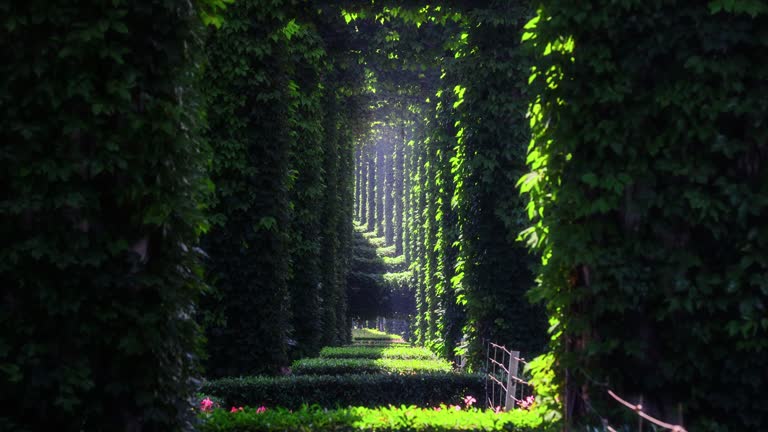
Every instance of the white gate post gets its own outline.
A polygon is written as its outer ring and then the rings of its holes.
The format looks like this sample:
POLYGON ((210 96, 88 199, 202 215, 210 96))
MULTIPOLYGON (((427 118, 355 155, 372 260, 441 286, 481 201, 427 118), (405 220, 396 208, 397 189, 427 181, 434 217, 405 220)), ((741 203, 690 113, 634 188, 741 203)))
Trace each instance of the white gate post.
POLYGON ((513 377, 517 379, 519 363, 518 359, 520 355, 520 351, 511 351, 508 369, 509 371, 507 379, 507 391, 505 405, 505 410, 509 411, 515 408, 515 401, 514 399, 516 394, 517 382, 513 377))

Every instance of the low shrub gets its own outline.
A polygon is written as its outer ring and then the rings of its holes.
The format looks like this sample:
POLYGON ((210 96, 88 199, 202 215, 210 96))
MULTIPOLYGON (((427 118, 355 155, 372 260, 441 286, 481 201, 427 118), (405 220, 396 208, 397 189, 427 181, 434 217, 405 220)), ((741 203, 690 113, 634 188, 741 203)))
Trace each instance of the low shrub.
POLYGON ((397 272, 403 272, 406 268, 406 264, 404 255, 399 255, 392 257, 388 256, 384 256, 380 258, 384 264, 390 271, 397 272))
POLYGON ((400 340, 401 336, 392 334, 388 334, 384 332, 375 329, 365 328, 359 329, 353 329, 352 334, 353 340, 400 340))
POLYGON ((364 407, 352 407, 328 411, 316 406, 312 407, 305 406, 295 411, 285 409, 237 408, 232 412, 221 409, 208 413, 201 414, 202 422, 200 432, 239 432, 316 431, 423 431, 440 432, 477 430, 494 431, 534 432, 542 423, 541 418, 527 411, 517 410, 505 412, 442 405, 431 408, 420 408, 413 406, 391 406, 372 409, 364 407))
POLYGON ((394 257, 396 253, 396 248, 395 244, 390 246, 380 247, 376 249, 375 250, 377 255, 383 257, 394 257))
POLYGON ((384 261, 380 257, 376 256, 370 258, 359 256, 353 256, 351 262, 351 268, 358 272, 370 274, 376 274, 386 272, 388 268, 384 261))
POLYGON ((369 373, 403 373, 426 372, 449 372, 452 368, 451 364, 445 360, 437 359, 424 360, 420 359, 398 359, 382 358, 378 359, 356 358, 309 358, 295 361, 292 366, 293 373, 297 375, 335 375, 369 373))
POLYGON ((326 347, 322 349, 319 355, 323 358, 354 358, 377 359, 381 358, 398 359, 434 359, 435 355, 428 349, 419 347, 401 346, 393 345, 395 346, 356 346, 334 347, 326 347))
POLYGON ((403 341, 374 340, 357 340, 348 346, 361 347, 386 347, 407 346, 411 346, 411 344, 407 342, 403 341))
POLYGON ((368 239, 370 244, 378 248, 383 247, 386 245, 385 238, 383 237, 369 237, 368 239))
POLYGON ((391 292, 402 291, 408 291, 411 279, 414 274, 410 271, 405 271, 399 272, 391 272, 382 274, 381 277, 382 278, 386 288, 391 292))
POLYGON ((366 242, 363 244, 359 243, 355 243, 353 247, 352 255, 358 257, 370 259, 373 259, 377 257, 377 249, 366 242))
POLYGON ((205 382, 200 392, 215 397, 224 402, 222 406, 259 406, 297 408, 305 404, 314 404, 329 408, 340 406, 371 406, 394 404, 430 406, 442 403, 455 404, 461 402, 464 395, 482 395, 485 390, 484 376, 480 374, 463 374, 451 373, 400 374, 362 374, 331 376, 306 375, 302 376, 224 378, 205 382))

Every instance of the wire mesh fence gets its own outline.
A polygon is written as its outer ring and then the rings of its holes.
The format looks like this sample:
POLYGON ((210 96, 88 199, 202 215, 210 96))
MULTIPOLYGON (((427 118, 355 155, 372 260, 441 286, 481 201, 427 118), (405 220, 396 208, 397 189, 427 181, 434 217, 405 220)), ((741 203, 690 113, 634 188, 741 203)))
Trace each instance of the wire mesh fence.
MULTIPOLYGON (((525 371, 526 360, 520 356, 520 352, 511 350, 501 345, 489 341, 486 345, 486 404, 488 408, 507 411, 517 407, 526 408, 533 403, 534 389, 530 383, 525 371)), ((674 424, 663 421, 650 415, 644 410, 642 402, 634 404, 623 399, 610 389, 606 388, 607 394, 617 402, 633 411, 638 417, 637 432, 654 431, 688 432, 681 424, 674 424)), ((628 431, 628 427, 614 428, 606 418, 596 412, 589 402, 585 400, 588 408, 600 418, 603 431, 612 432, 621 432, 628 431)))
POLYGON ((677 432, 687 432, 683 425, 682 416, 682 404, 678 404, 678 412, 679 424, 675 424, 663 421, 648 414, 643 405, 643 396, 640 396, 639 403, 632 403, 617 395, 614 391, 610 389, 607 383, 603 383, 597 382, 587 375, 586 377, 589 382, 605 391, 616 402, 633 411, 637 416, 637 423, 633 426, 625 424, 621 426, 612 426, 610 421, 606 417, 599 413, 595 407, 589 402, 589 398, 581 398, 590 413, 600 420, 601 427, 600 432, 662 432, 666 431, 677 432))
POLYGON ((490 341, 486 347, 486 404, 490 409, 505 410, 510 410, 516 407, 525 407, 530 404, 533 393, 533 388, 527 380, 524 370, 527 363, 520 355, 520 351, 514 351, 490 341))

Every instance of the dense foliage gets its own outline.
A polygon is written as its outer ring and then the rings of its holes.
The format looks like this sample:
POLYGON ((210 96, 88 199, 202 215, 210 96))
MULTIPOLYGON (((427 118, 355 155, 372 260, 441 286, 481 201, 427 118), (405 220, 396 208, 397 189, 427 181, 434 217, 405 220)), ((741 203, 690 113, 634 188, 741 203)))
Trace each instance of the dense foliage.
POLYGON ((527 117, 526 85, 530 65, 516 37, 499 39, 498 34, 519 34, 532 12, 529 2, 493 1, 485 8, 468 11, 470 31, 460 51, 456 73, 461 86, 457 90, 456 115, 459 120, 453 174, 459 180, 455 198, 458 208, 461 231, 461 271, 458 284, 467 313, 467 333, 474 336, 469 341, 470 356, 477 362, 485 353, 483 341, 494 341, 531 356, 543 351, 546 340, 546 318, 540 306, 531 306, 525 294, 533 285, 533 259, 516 239, 518 234, 527 224, 524 208, 525 204, 515 188, 500 186, 514 184, 525 171, 525 153, 530 135, 527 117))
MULTIPOLYGON (((193 428, 191 397, 201 377, 250 376, 204 382, 204 390, 227 404, 278 407, 458 403, 464 395, 483 395, 482 375, 451 374, 451 360, 481 371, 487 342, 503 344, 528 359, 545 350, 548 313, 550 351, 524 364, 536 392, 535 417, 580 425, 638 420, 606 394, 609 388, 662 419, 699 431, 758 430, 768 423, 765 362, 768 352, 767 286, 768 143, 765 120, 768 109, 768 5, 759 0, 581 1, 383 1, 214 0, 125 2, 0 2, 0 143, 0 384, 0 430, 37 431, 51 424, 68 431, 173 431, 193 428), (354 328, 375 323, 381 331, 354 328)), ((487 424, 495 413, 452 414, 408 408, 316 410, 204 414, 205 430, 266 430, 317 425, 338 430, 442 430, 487 424)))
POLYGON ((465 409, 457 405, 452 406, 442 405, 431 408, 422 408, 404 405, 399 407, 392 406, 377 408, 353 407, 328 411, 315 407, 305 406, 298 410, 290 411, 283 409, 267 409, 260 412, 253 408, 244 407, 242 411, 232 413, 219 409, 207 414, 202 414, 203 421, 200 430, 206 432, 222 431, 233 432, 266 432, 292 430, 335 431, 421 431, 444 432, 473 430, 525 432, 537 430, 541 423, 540 418, 525 411, 517 411, 497 413, 491 410, 465 409))
POLYGON ((430 359, 410 359, 388 358, 371 359, 367 358, 309 358, 295 361, 292 366, 293 373, 300 375, 331 375, 373 373, 398 373, 402 374, 418 372, 448 372, 452 369, 451 364, 444 360, 430 359))
POLYGON ((286 277, 289 268, 288 231, 288 176, 290 141, 288 118, 289 111, 287 61, 281 54, 288 46, 286 38, 278 36, 283 25, 278 7, 267 8, 262 0, 245 0, 228 7, 222 27, 211 31, 207 47, 209 59, 205 80, 209 85, 209 139, 214 151, 212 178, 217 187, 217 200, 212 217, 217 223, 205 238, 205 248, 210 256, 208 277, 218 297, 215 305, 216 325, 209 327, 209 373, 218 376, 273 371, 287 364, 288 291, 286 277))
POLYGON ((430 359, 434 357, 433 353, 425 348, 401 346, 379 347, 348 346, 346 347, 325 347, 320 351, 319 356, 325 358, 360 358, 377 359, 381 358, 396 359, 430 359))
POLYGON ((617 404, 606 395, 606 386, 634 402, 642 398, 646 410, 673 423, 684 420, 689 431, 753 431, 768 425, 768 405, 764 359, 768 356, 768 321, 764 312, 768 290, 766 255, 768 173, 765 119, 768 103, 765 30, 768 25, 768 9, 763 2, 737 1, 624 2, 623 7, 598 8, 596 2, 551 1, 545 1, 525 37, 535 53, 531 114, 534 137, 528 158, 531 170, 520 182, 531 198, 530 213, 537 224, 526 234, 544 257, 536 297, 545 301, 556 322, 556 355, 560 382, 565 385, 565 411, 571 420, 595 419, 591 407, 603 412, 617 404))
POLYGON ((210 353, 208 373, 217 376, 274 372, 289 365, 289 356, 315 354, 322 344, 342 343, 349 339, 346 306, 346 274, 349 267, 347 251, 351 238, 349 171, 352 147, 359 128, 355 126, 357 74, 342 70, 346 47, 322 39, 326 22, 292 3, 244 0, 227 7, 222 28, 212 29, 208 40, 209 65, 205 81, 209 88, 209 139, 214 150, 213 173, 217 199, 212 218, 217 224, 206 237, 206 249, 210 255, 209 280, 214 289, 206 304, 210 353))
POLYGON ((297 408, 304 404, 314 404, 325 407, 348 406, 355 405, 372 407, 391 404, 413 404, 422 406, 435 405, 442 403, 457 404, 467 395, 481 395, 484 391, 484 380, 482 375, 474 375, 451 373, 427 373, 425 374, 352 374, 335 376, 323 375, 288 376, 282 377, 256 377, 224 378, 207 382, 202 387, 201 392, 224 399, 226 406, 277 406, 289 408, 297 408))
POLYGON ((387 317, 411 315, 416 342, 426 345, 448 359, 469 351, 471 364, 480 366, 487 341, 505 344, 530 355, 544 350, 546 322, 542 308, 530 306, 525 293, 534 285, 532 268, 535 262, 516 238, 525 225, 524 202, 513 187, 499 188, 499 184, 513 185, 525 170, 525 151, 529 138, 524 91, 529 67, 517 38, 497 38, 500 33, 518 34, 533 12, 526 3, 480 2, 467 6, 412 12, 404 9, 363 10, 356 12, 355 24, 370 29, 365 36, 369 48, 362 53, 366 67, 370 68, 375 99, 373 133, 357 155, 357 199, 358 217, 362 230, 370 232, 389 249, 379 248, 374 256, 364 242, 357 242, 355 272, 350 280, 354 315, 367 318, 374 314, 387 317), (405 285, 393 286, 376 274, 406 270, 410 276, 405 285), (413 304, 390 301, 404 292, 413 300, 413 304), (370 25, 372 18, 382 21, 380 26, 370 25))
POLYGON ((197 325, 191 320, 194 304, 202 288, 197 238, 207 225, 201 210, 209 184, 205 178, 206 149, 199 136, 200 100, 194 87, 198 61, 188 55, 199 51, 198 19, 188 3, 158 0, 143 2, 91 2, 87 7, 76 2, 0 2, 4 22, 0 29, 0 113, 0 284, 0 381, 2 388, 0 430, 38 431, 53 425, 62 430, 114 431, 119 430, 173 431, 189 426, 190 408, 186 398, 192 391, 200 345, 197 325))

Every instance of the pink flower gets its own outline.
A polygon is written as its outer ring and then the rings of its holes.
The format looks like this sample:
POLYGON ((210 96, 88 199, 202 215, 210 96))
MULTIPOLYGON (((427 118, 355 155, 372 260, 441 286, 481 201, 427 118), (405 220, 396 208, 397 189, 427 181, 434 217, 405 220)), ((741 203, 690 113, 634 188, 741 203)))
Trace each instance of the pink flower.
POLYGON ((457 405, 453 405, 450 407, 457 411, 460 411, 461 410, 461 406, 457 405))
POLYGON ((472 396, 470 394, 463 399, 466 406, 468 408, 470 407, 478 401, 472 396))
POLYGON ((263 413, 268 409, 264 406, 259 406, 261 407, 257 408, 256 413, 263 413))
POLYGON ((522 409, 528 410, 531 409, 535 402, 535 398, 533 395, 525 398, 525 399, 518 402, 518 406, 522 409))
POLYGON ((212 411, 214 404, 212 400, 207 397, 201 401, 200 404, 200 410, 204 412, 208 412, 212 411))
POLYGON ((494 408, 494 412, 497 414, 501 413, 502 411, 501 407, 499 406, 497 406, 494 408))
POLYGON ((440 406, 436 406, 435 408, 434 406, 434 411, 442 411, 442 408, 440 406))
POLYGON ((239 411, 240 412, 244 411, 244 409, 243 407, 239 407, 237 408, 233 406, 230 411, 230 413, 235 413, 239 411))

